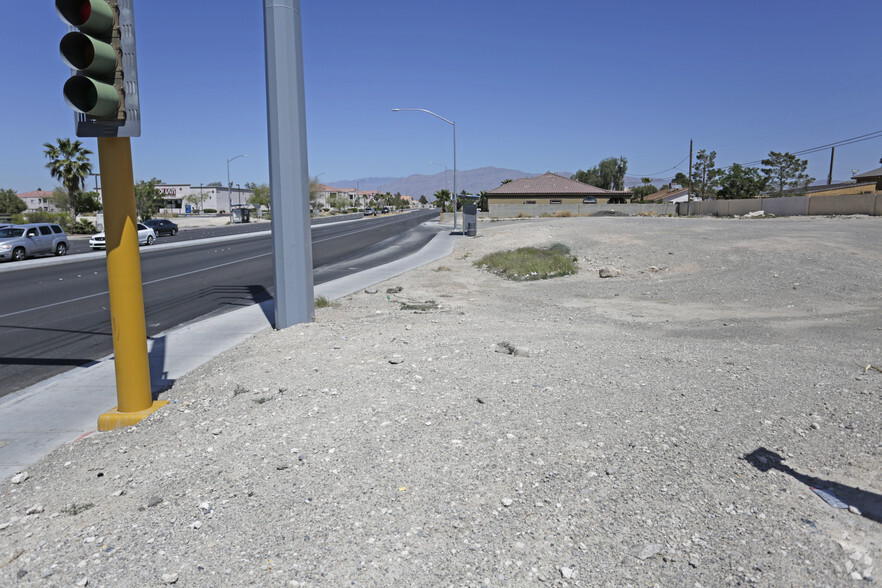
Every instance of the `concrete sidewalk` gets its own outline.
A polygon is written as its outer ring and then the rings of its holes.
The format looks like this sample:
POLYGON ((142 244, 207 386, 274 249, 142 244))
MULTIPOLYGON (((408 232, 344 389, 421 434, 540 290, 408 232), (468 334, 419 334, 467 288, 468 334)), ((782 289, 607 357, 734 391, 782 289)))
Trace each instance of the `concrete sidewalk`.
MULTIPOLYGON (((0 479, 5 479, 24 469, 60 446, 96 431, 98 416, 117 405, 114 364, 112 355, 88 365, 78 367, 0 399, 0 479)), ((173 328, 152 338, 148 343, 151 383, 154 394, 169 387, 177 379, 256 333, 272 326, 274 311, 273 300, 238 310, 215 315, 173 328)), ((448 231, 443 231, 418 252, 389 264, 316 286, 315 295, 333 300, 446 256, 453 251, 455 237, 448 231)))

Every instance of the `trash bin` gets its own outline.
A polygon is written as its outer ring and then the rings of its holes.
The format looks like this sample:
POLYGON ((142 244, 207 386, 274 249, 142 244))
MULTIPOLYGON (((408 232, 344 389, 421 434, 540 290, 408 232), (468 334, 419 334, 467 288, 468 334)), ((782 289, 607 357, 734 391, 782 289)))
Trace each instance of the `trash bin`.
POLYGON ((477 205, 473 204, 464 204, 462 208, 463 216, 463 233, 467 236, 476 236, 477 232, 477 205))

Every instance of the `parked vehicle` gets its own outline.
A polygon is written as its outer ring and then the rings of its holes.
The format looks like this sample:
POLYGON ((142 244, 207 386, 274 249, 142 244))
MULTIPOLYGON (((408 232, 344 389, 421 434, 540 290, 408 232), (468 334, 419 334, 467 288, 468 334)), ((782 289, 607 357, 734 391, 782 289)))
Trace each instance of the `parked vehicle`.
MULTIPOLYGON (((139 222, 137 226, 138 232, 138 237, 139 245, 152 245, 156 238, 155 233, 153 229, 139 222)), ((90 238, 89 245, 93 250, 104 249, 106 248, 106 239, 104 231, 94 235, 90 238)))
POLYGON ((159 237, 165 235, 175 236, 178 231, 178 225, 166 219, 148 219, 143 222, 144 225, 154 230, 156 236, 159 237))
POLYGON ((597 204, 597 201, 595 197, 588 196, 584 198, 583 199, 582 203, 585 204, 597 204))
POLYGON ((20 225, 10 225, 0 229, 0 259, 5 260, 19 261, 31 256, 43 254, 65 255, 69 248, 69 242, 63 229, 58 224, 40 223, 32 223, 20 225))
POLYGON ((364 210, 364 216, 375 216, 377 213, 375 209, 371 207, 366 207, 364 210))
POLYGON ((382 209, 382 214, 386 214, 391 212, 391 210, 388 206, 384 206, 382 209))

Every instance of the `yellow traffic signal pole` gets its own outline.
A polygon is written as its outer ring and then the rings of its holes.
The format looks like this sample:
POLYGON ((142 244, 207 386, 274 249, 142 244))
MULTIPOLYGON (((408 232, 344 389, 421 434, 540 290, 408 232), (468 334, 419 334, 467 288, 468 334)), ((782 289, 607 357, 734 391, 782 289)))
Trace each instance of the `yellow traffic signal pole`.
POLYGON ((118 405, 98 418, 98 431, 106 431, 135 424, 168 402, 153 400, 151 391, 144 305, 137 226, 130 137, 98 137, 98 150, 103 196, 106 243, 106 253, 118 405))

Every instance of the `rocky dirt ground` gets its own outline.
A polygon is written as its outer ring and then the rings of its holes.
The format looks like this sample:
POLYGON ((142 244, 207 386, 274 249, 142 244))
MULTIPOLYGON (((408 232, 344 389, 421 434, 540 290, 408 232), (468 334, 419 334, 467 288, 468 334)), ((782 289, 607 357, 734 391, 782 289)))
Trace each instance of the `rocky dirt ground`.
POLYGON ((62 448, 0 487, 0 584, 55 586, 413 585, 720 586, 834 586, 878 583, 882 553, 882 372, 882 218, 847 217, 782 219, 574 218, 481 224, 478 237, 459 240, 454 255, 337 301, 337 306, 318 310, 315 323, 261 333, 177 381, 162 397, 172 403, 136 427, 88 437, 62 448), (504 281, 473 264, 484 253, 526 245, 559 243, 569 245, 581 268, 576 276, 531 282, 504 281), (602 280, 599 270, 614 267, 620 274, 602 280))

